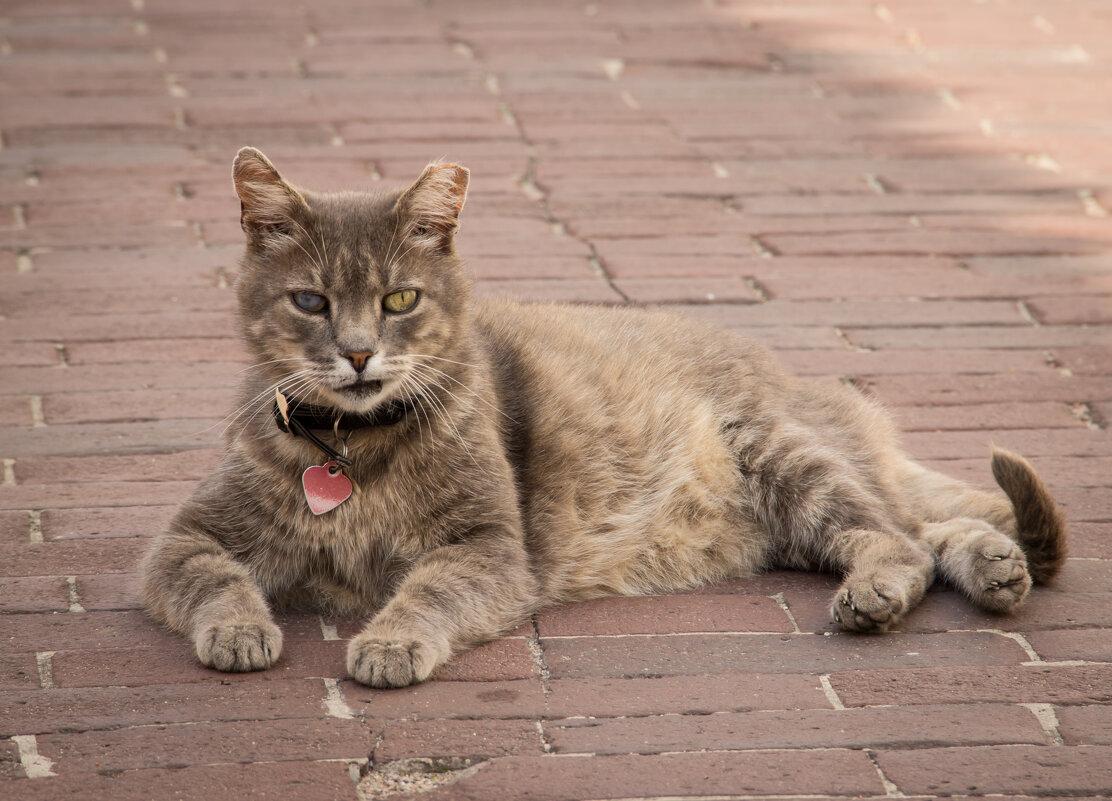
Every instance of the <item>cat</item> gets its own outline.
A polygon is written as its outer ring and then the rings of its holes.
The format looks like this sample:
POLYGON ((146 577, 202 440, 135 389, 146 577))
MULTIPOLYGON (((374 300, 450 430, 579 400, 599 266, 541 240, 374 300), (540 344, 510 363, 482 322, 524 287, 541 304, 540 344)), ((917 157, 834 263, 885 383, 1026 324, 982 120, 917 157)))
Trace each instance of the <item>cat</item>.
POLYGON ((834 571, 845 577, 832 603, 832 618, 847 632, 882 632, 900 623, 938 574, 983 609, 1006 613, 1057 572, 1065 557, 1065 522, 1040 478, 1022 457, 994 448, 990 464, 1002 492, 979 490, 913 463, 899 448, 893 424, 880 406, 852 388, 792 379, 763 348, 732 334, 657 310, 499 301, 471 303, 469 277, 454 244, 470 176, 459 164, 431 163, 409 188, 391 193, 317 193, 295 189, 258 150, 243 148, 232 167, 247 246, 237 284, 241 332, 254 359, 222 462, 181 508, 146 556, 142 585, 146 608, 159 623, 192 639, 200 663, 227 672, 269 668, 280 656, 283 636, 270 614, 272 606, 370 618, 348 645, 346 668, 354 680, 376 687, 399 687, 424 680, 457 652, 507 632, 544 606, 604 596, 662 593, 778 567, 834 571))

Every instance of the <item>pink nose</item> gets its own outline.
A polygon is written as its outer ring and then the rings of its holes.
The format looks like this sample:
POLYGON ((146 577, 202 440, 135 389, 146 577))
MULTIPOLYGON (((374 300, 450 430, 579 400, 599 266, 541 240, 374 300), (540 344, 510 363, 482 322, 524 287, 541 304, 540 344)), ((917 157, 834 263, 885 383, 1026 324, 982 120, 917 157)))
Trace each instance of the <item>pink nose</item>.
POLYGON ((363 352, 353 352, 344 354, 344 357, 350 361, 357 372, 362 372, 368 359, 375 355, 371 352, 361 351, 363 352))

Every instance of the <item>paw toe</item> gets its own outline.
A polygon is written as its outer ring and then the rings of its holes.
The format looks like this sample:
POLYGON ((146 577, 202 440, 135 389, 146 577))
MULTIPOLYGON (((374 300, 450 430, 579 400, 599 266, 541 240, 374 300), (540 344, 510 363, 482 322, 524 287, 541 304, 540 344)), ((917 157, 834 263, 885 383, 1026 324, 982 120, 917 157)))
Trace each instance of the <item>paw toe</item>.
POLYGON ((860 632, 884 632, 897 621, 903 609, 903 605, 888 588, 881 585, 864 582, 842 587, 835 599, 832 609, 832 617, 844 630, 860 632))
POLYGON ((282 639, 280 630, 271 622, 258 623, 215 625, 206 628, 197 639, 196 649, 199 660, 207 666, 225 672, 243 672, 266 669, 276 663, 281 651, 282 639))
POLYGON ((1025 556, 1019 548, 1001 535, 992 542, 983 544, 972 566, 976 584, 973 589, 973 600, 984 608, 994 611, 1008 611, 1025 598, 1031 587, 1031 580, 1027 568, 1025 556))
POLYGON ((407 686, 427 678, 432 666, 426 666, 421 643, 414 641, 403 641, 360 636, 351 642, 348 653, 348 671, 355 680, 369 686, 382 688, 407 686))

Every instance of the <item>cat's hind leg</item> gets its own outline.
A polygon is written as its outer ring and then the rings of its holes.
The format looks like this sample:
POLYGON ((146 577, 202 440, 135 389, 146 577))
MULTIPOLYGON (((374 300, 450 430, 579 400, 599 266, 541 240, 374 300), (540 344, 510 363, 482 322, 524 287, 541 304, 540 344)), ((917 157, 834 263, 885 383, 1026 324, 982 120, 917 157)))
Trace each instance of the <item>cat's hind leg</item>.
POLYGON ((924 543, 905 534, 863 529, 854 529, 837 533, 833 556, 846 570, 846 576, 833 602, 831 613, 834 620, 843 630, 870 633, 885 632, 900 622, 921 600, 934 578, 934 559, 924 543))
POLYGON ((968 518, 957 518, 944 522, 925 524, 922 534, 936 555, 941 576, 980 607, 993 612, 1006 612, 1018 605, 1027 595, 1031 588, 1032 582, 1023 550, 1015 541, 983 520, 968 518))

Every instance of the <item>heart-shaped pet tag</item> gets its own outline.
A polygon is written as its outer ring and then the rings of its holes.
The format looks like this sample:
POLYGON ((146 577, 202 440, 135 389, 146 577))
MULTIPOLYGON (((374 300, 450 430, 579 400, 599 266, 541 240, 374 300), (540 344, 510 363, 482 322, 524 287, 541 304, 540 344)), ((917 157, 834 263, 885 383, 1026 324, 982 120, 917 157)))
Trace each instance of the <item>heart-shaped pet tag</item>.
POLYGON ((323 465, 309 467, 304 471, 302 479, 306 499, 313 514, 321 515, 337 507, 351 496, 353 489, 351 481, 343 474, 342 469, 336 461, 330 461, 323 465))

